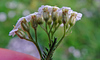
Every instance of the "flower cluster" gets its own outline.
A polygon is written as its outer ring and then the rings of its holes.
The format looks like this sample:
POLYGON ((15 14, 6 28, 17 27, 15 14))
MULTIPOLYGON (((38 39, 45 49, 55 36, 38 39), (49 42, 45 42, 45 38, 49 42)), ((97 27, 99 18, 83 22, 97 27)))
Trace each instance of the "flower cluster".
POLYGON ((78 13, 74 11, 69 7, 64 7, 60 8, 55 6, 42 5, 38 10, 38 12, 36 12, 25 17, 20 18, 14 27, 12 31, 10 31, 9 35, 12 36, 10 35, 14 36, 15 34, 22 39, 23 39, 33 42, 37 48, 39 53, 40 53, 41 60, 51 60, 52 58, 52 56, 54 51, 58 46, 66 35, 66 33, 68 33, 72 26, 73 27, 75 23, 75 22, 81 19, 82 15, 81 13, 78 13), (50 49, 46 48, 46 52, 43 51, 43 54, 42 54, 37 41, 37 28, 39 24, 40 26, 46 33, 48 36, 49 42, 48 46, 49 44, 49 48, 50 49), (64 28, 63 31, 64 31, 63 36, 59 39, 58 43, 57 40, 56 42, 57 38, 54 38, 54 34, 57 30, 59 26, 61 26, 62 24, 64 28), (35 41, 31 35, 30 30, 30 25, 27 23, 29 22, 31 23, 31 27, 34 29, 35 35, 35 41), (28 37, 27 39, 26 36, 25 32, 27 33, 28 37))
POLYGON ((14 36, 16 31, 19 31, 17 30, 21 28, 21 23, 23 20, 27 20, 25 21, 30 22, 32 20, 37 20, 32 22, 33 24, 34 27, 36 23, 36 25, 39 24, 43 24, 43 21, 48 22, 46 23, 51 24, 55 22, 56 20, 56 23, 62 24, 60 23, 68 25, 69 24, 71 26, 75 24, 75 22, 81 19, 82 15, 81 13, 78 13, 74 11, 69 7, 63 7, 61 8, 54 6, 42 5, 38 10, 38 12, 36 12, 25 17, 20 18, 16 24, 16 27, 15 25, 14 29, 8 34, 14 36))

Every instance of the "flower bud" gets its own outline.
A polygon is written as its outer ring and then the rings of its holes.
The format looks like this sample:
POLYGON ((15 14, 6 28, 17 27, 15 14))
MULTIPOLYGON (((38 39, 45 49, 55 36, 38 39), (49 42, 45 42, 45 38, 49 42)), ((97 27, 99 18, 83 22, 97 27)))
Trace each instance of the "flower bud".
POLYGON ((54 23, 55 27, 57 25, 58 21, 57 19, 54 23))
POLYGON ((70 18, 69 21, 70 26, 73 26, 75 24, 76 20, 76 18, 77 14, 73 13, 72 13, 70 18))
POLYGON ((67 7, 62 7, 62 21, 65 25, 68 21, 69 19, 69 17, 72 11, 71 8, 67 7))
POLYGON ((49 19, 50 15, 48 11, 48 8, 44 8, 43 11, 44 9, 43 15, 43 19, 47 22, 49 19))
POLYGON ((45 21, 46 23, 49 19, 52 11, 52 6, 47 5, 43 5, 38 9, 39 13, 41 13, 43 17, 43 18, 45 21))
POLYGON ((58 12, 57 12, 59 8, 55 6, 54 6, 52 10, 52 12, 51 16, 53 21, 56 21, 57 20, 57 16, 58 12))
POLYGON ((37 21, 38 24, 43 24, 43 20, 42 17, 40 18, 38 18, 37 21))
POLYGON ((62 14, 62 21, 65 25, 66 23, 67 17, 65 16, 67 15, 62 14))
POLYGON ((55 21, 57 20, 57 12, 52 12, 52 20, 55 21))
POLYGON ((18 29, 18 31, 15 31, 16 35, 18 35, 18 37, 22 38, 20 39, 25 39, 25 33, 22 31, 18 29))
POLYGON ((49 25, 51 25, 52 21, 52 19, 50 18, 47 23, 49 25))
POLYGON ((64 24, 67 22, 67 17, 68 19, 67 15, 68 9, 67 11, 66 9, 62 11, 62 20, 64 24))
POLYGON ((38 25, 36 15, 33 15, 32 18, 31 22, 30 20, 31 24, 31 25, 34 29, 37 28, 38 25))
POLYGON ((37 13, 36 16, 36 20, 38 24, 43 24, 44 20, 43 22, 43 18, 41 14, 42 13, 37 13))
POLYGON ((59 19, 58 22, 60 25, 62 22, 62 20, 59 19))
POLYGON ((70 24, 66 24, 66 29, 70 27, 70 24))
POLYGON ((58 11, 57 19, 59 24, 63 23, 62 22, 62 10, 60 8, 58 11))
POLYGON ((21 26, 24 31, 29 31, 29 25, 25 18, 21 21, 21 26))

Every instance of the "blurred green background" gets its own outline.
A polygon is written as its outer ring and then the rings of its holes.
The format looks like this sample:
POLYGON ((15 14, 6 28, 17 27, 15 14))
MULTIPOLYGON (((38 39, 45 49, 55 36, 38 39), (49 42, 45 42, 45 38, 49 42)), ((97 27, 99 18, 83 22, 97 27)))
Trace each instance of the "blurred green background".
MULTIPOLYGON (((83 15, 82 19, 80 21, 76 22, 75 26, 71 29, 72 31, 72 32, 69 36, 65 37, 65 38, 62 43, 57 49, 54 54, 53 58, 55 59, 53 60, 100 60, 100 24, 99 26, 100 22, 100 0, 0 0, 0 48, 6 48, 9 42, 12 37, 8 35, 11 30, 13 29, 13 25, 15 25, 17 21, 20 17, 28 15, 28 14, 36 12, 41 5, 48 5, 57 6, 61 8, 63 6, 71 7, 73 11, 81 12, 83 15)), ((40 43, 41 46, 45 45, 46 47, 48 43, 47 42, 49 41, 45 41, 48 39, 45 32, 39 27, 38 28, 38 39, 40 43)), ((57 37, 61 37, 61 35, 63 32, 61 28, 57 31, 59 32, 56 32, 55 36, 57 37)))

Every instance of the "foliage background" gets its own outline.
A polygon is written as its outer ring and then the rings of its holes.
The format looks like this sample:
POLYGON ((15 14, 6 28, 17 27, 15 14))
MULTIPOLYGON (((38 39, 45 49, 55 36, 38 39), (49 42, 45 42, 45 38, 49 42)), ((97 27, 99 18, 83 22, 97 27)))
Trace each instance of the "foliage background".
MULTIPOLYGON (((9 42, 12 37, 11 36, 9 37, 8 35, 10 30, 11 31, 13 27, 13 25, 15 25, 17 21, 20 17, 27 15, 23 12, 27 12, 28 15, 29 11, 31 13, 33 13, 38 10, 38 8, 42 5, 51 5, 55 6, 55 5, 61 8, 63 6, 67 6, 72 8, 72 10, 74 10, 78 12, 81 12, 83 15, 82 19, 76 23, 74 27, 72 29, 72 33, 68 36, 66 37, 62 43, 58 48, 54 54, 54 60, 100 60, 100 24, 99 26, 100 22, 100 0, 0 0, 0 20, 1 18, 0 22, 0 48, 6 48, 6 46, 7 46, 9 42), (69 52, 69 50, 70 48, 75 50, 76 52, 76 54, 72 52, 69 52), (2 14, 1 13, 5 13, 4 14, 5 19, 3 20, 1 19, 2 18, 2 14), (14 6, 12 9, 11 5, 12 6, 14 5, 14 6), (9 13, 12 11, 13 11, 13 13, 9 13), (11 14, 15 16, 10 16, 11 14), (11 3, 12 1, 12 5, 11 3), (17 4, 15 5, 13 4, 17 4)), ((38 28, 38 37, 39 35, 38 39, 40 43, 41 46, 45 45, 46 47, 47 45, 48 44, 46 40, 48 40, 48 39, 45 32, 39 27, 38 28)), ((63 32, 61 27, 56 33, 55 36, 57 37, 61 37, 61 35, 63 32)))

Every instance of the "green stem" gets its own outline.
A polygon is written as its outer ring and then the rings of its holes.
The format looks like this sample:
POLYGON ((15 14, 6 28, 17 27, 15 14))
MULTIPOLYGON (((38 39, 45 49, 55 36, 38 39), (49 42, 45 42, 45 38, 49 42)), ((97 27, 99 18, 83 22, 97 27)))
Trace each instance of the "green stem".
POLYGON ((38 51, 40 55, 41 60, 42 58, 42 54, 38 44, 33 42, 37 48, 38 51))
POLYGON ((37 44, 37 29, 36 28, 34 29, 35 33, 35 38, 37 44))
POLYGON ((53 33, 51 31, 51 41, 53 38, 53 33))
POLYGON ((57 29, 59 28, 60 24, 55 28, 55 29, 52 34, 52 39, 53 37, 53 36, 57 29))
POLYGON ((50 25, 48 25, 49 27, 50 30, 50 25))
POLYGON ((54 34, 59 27, 61 25, 59 24, 55 29, 53 33, 54 34))
POLYGON ((30 33, 28 31, 27 33, 29 37, 29 39, 26 38, 27 41, 30 41, 34 43, 40 55, 40 56, 42 60, 42 54, 38 44, 34 41, 30 33))
POLYGON ((29 32, 30 31, 27 32, 29 39, 30 39, 34 40, 29 32))
POLYGON ((66 33, 68 33, 72 27, 70 27, 68 28, 66 33))
MULTIPOLYGON (((50 33, 53 34, 51 32, 54 24, 54 22, 50 28, 50 30, 48 34, 50 37, 50 33)), ((53 36, 51 34, 51 40, 53 36)), ((52 43, 50 39, 50 45, 52 43)))
POLYGON ((54 46, 52 47, 51 48, 47 56, 46 60, 49 60, 50 58, 51 53, 52 54, 54 46))
POLYGON ((55 46, 57 39, 55 38, 53 43, 48 53, 46 60, 50 60, 50 59, 53 55, 53 53, 55 46))
POLYGON ((48 32, 47 27, 47 22, 45 22, 46 31, 48 32))
POLYGON ((66 27, 64 23, 64 33, 62 37, 58 43, 57 44, 55 49, 59 46, 65 36, 66 31, 66 27))
POLYGON ((42 54, 38 44, 36 43, 32 40, 31 43, 32 41, 35 45, 40 55, 41 60, 42 58, 42 54))
POLYGON ((54 23, 53 23, 50 29, 49 33, 49 35, 53 27, 54 23))
POLYGON ((50 36, 46 29, 41 25, 39 26, 47 33, 49 40, 50 45, 51 43, 51 41, 50 36))

